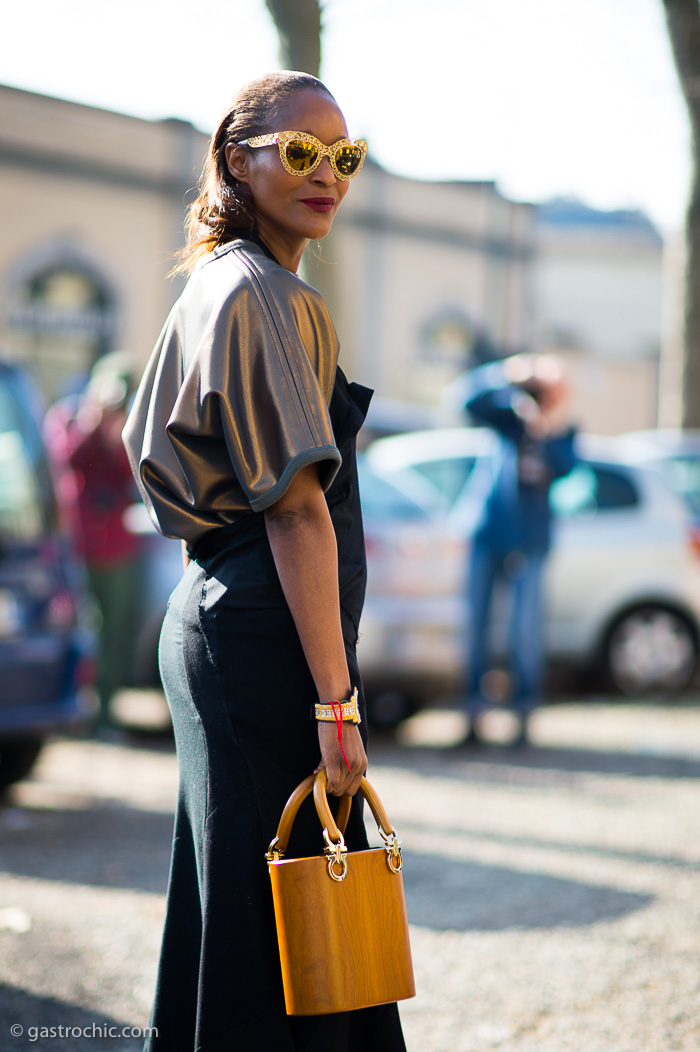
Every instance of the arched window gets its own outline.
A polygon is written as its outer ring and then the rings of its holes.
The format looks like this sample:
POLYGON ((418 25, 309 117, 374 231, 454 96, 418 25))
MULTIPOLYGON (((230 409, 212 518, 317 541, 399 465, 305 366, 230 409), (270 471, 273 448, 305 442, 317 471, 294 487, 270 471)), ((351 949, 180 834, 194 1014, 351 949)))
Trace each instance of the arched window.
POLYGON ((7 330, 11 343, 31 367, 36 379, 46 398, 50 401, 78 388, 89 372, 96 359, 114 348, 116 313, 114 298, 107 283, 92 266, 66 249, 42 254, 43 258, 28 261, 14 272, 8 292, 7 330))

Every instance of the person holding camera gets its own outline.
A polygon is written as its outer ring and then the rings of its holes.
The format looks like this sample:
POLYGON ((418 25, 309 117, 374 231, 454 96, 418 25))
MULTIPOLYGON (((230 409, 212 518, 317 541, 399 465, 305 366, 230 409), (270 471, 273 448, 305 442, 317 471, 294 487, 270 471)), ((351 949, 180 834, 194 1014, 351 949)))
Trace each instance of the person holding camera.
POLYGON ((467 652, 468 664, 465 701, 470 723, 466 743, 479 741, 481 719, 488 706, 483 687, 488 658, 488 631, 494 586, 501 581, 509 588, 511 604, 508 631, 508 655, 513 683, 511 705, 518 717, 518 729, 514 744, 528 743, 528 717, 541 699, 544 657, 543 571, 551 539, 550 486, 555 479, 567 474, 575 464, 575 430, 571 423, 571 387, 561 362, 553 355, 520 354, 476 368, 468 375, 465 407, 474 423, 494 429, 500 437, 496 455, 485 459, 481 513, 473 535, 467 590, 470 624, 467 652))

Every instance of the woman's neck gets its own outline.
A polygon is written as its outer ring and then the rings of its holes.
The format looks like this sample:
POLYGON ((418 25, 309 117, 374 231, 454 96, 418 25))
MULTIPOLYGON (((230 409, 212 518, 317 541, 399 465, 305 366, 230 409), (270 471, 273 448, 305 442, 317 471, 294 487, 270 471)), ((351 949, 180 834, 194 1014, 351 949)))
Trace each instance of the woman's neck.
POLYGON ((264 220, 258 222, 257 234, 260 239, 273 255, 279 264, 293 273, 297 274, 304 251, 308 243, 308 239, 295 235, 286 235, 270 224, 266 224, 264 220))

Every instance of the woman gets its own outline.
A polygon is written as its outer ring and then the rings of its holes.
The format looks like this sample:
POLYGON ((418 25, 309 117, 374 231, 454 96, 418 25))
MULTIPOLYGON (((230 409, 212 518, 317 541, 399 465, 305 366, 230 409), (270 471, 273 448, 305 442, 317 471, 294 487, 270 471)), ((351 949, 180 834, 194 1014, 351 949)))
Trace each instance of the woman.
MULTIPOLYGON (((363 166, 366 144, 350 140, 341 111, 323 84, 306 74, 281 72, 253 81, 234 97, 211 141, 198 198, 190 213, 185 265, 192 272, 187 287, 170 315, 143 378, 124 436, 143 496, 163 532, 185 541, 187 569, 169 604, 161 639, 161 672, 173 719, 181 774, 166 918, 152 1026, 159 1032, 146 1047, 166 1052, 252 1052, 274 1043, 276 1051, 404 1049, 396 1004, 331 1016, 292 1019, 285 1014, 265 854, 290 791, 311 772, 325 766, 331 795, 356 794, 366 764, 364 723, 342 722, 342 743, 335 722, 315 722, 314 703, 347 700, 358 687, 360 714, 365 712, 354 649, 365 584, 364 550, 353 445, 372 393, 347 381, 337 366, 338 342, 325 303, 295 275, 308 240, 325 237, 352 178, 363 166)), ((322 832, 311 805, 296 820, 290 854, 320 854, 322 832)), ((350 850, 366 846, 360 798, 354 800, 346 837, 350 850)))

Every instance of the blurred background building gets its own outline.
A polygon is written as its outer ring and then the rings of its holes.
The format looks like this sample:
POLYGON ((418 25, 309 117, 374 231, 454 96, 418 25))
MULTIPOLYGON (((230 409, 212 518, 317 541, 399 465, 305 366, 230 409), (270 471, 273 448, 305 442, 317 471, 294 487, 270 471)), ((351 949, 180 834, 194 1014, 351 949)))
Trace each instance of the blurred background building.
MULTIPOLYGON (((427 182, 392 175, 370 160, 348 196, 330 239, 312 249, 307 274, 323 289, 324 273, 331 274, 344 369, 374 388, 382 401, 421 408, 436 406, 446 385, 472 364, 522 350, 556 350, 569 360, 579 395, 579 417, 585 429, 606 433, 656 426, 659 394, 663 240, 640 212, 601 213, 567 200, 541 206, 507 200, 492 182, 427 182)), ((0 248, 0 340, 30 364, 48 401, 79 387, 97 356, 127 346, 144 364, 182 281, 166 279, 183 237, 183 217, 206 150, 207 137, 184 120, 149 121, 0 86, 0 187, 6 204, 0 248)))
POLYGON ((343 265, 340 311, 341 341, 355 372, 382 397, 436 405, 446 384, 473 362, 501 353, 514 353, 532 345, 534 317, 532 279, 535 242, 534 207, 505 199, 491 182, 427 182, 398 177, 369 162, 349 194, 338 217, 334 246, 343 265))
POLYGON ((578 403, 578 413, 588 429, 608 435, 657 425, 662 327, 663 239, 649 219, 639 211, 598 212, 578 202, 561 199, 537 207, 537 246, 535 270, 535 298, 537 306, 537 349, 556 352, 566 358, 578 403))
POLYGON ((193 184, 193 169, 200 163, 206 139, 189 124, 174 120, 150 122, 9 88, 0 88, 0 190, 3 202, 3 235, 0 244, 0 341, 15 348, 32 366, 44 394, 50 401, 87 374, 96 357, 123 345, 145 358, 179 289, 166 280, 174 251, 182 244, 183 196, 193 184))

